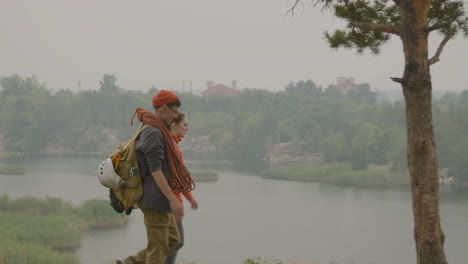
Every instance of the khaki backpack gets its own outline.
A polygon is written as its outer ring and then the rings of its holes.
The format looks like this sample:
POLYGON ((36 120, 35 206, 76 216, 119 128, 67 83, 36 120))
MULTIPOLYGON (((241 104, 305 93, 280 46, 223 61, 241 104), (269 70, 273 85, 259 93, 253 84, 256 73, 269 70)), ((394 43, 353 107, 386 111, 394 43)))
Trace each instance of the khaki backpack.
POLYGON ((150 125, 141 124, 132 138, 126 141, 122 142, 117 151, 108 156, 112 161, 112 162, 115 173, 121 178, 120 184, 110 188, 111 205, 116 211, 120 213, 124 211, 129 215, 133 207, 136 208, 136 204, 141 200, 143 194, 142 183, 142 176, 140 172, 136 155, 136 150, 135 141, 143 130, 150 125), (116 197, 118 201, 114 201, 116 197))

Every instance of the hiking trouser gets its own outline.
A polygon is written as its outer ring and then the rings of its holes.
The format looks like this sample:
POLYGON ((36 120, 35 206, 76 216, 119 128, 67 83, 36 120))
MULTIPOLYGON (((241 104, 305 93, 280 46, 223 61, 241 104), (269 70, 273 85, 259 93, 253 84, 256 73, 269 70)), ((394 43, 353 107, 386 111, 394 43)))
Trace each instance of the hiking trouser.
POLYGON ((147 236, 147 248, 140 251, 134 256, 127 257, 124 261, 125 264, 164 264, 169 252, 178 245, 180 241, 179 234, 174 214, 157 211, 140 206, 141 209, 144 215, 144 220, 147 236))
POLYGON ((178 245, 173 249, 170 252, 165 262, 165 264, 173 264, 177 263, 175 262, 177 257, 178 251, 183 247, 184 243, 184 233, 183 228, 182 221, 178 222, 177 221, 177 225, 180 236, 180 241, 178 245))

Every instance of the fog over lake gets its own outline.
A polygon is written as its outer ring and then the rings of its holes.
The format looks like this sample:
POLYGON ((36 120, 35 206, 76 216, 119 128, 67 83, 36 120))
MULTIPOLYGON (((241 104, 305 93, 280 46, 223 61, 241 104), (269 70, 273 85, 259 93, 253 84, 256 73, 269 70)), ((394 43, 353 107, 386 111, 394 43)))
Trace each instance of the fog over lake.
MULTIPOLYGON (((182 90, 183 80, 187 89, 191 80, 194 91, 199 92, 206 88, 206 82, 210 80, 228 85, 233 80, 237 80, 239 88, 249 87, 274 91, 281 90, 290 82, 309 78, 325 87, 336 82, 336 77, 345 76, 354 77, 357 83, 369 82, 371 86, 381 90, 401 91, 400 85, 391 81, 389 77, 401 77, 403 73, 404 59, 400 38, 393 36, 388 45, 384 46, 379 56, 374 56, 367 52, 358 56, 354 50, 330 48, 322 32, 343 28, 344 23, 330 12, 320 12, 320 7, 306 6, 297 8, 294 16, 286 15, 288 9, 294 1, 282 0, 251 0, 145 1, 104 0, 96 1, 89 0, 73 1, 48 0, 34 1, 23 0, 19 1, 2 1, 0 12, 0 27, 4 40, 0 49, 0 75, 17 73, 24 76, 35 74, 54 91, 65 88, 76 90, 98 89, 99 81, 104 74, 113 74, 118 78, 120 87, 130 90, 147 90, 154 86, 158 88, 182 90)), ((434 91, 468 89, 464 76, 468 67, 468 54, 465 40, 460 35, 447 44, 440 61, 431 68, 434 91)), ((435 51, 441 39, 437 34, 431 34, 429 58, 435 51)))

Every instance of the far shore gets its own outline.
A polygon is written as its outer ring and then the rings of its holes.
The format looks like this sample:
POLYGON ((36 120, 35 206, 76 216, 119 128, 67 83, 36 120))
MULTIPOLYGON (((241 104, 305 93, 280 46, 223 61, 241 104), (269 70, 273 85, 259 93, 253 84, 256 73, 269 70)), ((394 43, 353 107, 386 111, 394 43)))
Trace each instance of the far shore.
POLYGON ((190 172, 192 177, 194 181, 217 181, 218 179, 218 174, 216 171, 208 170, 191 170, 190 172))
MULTIPOLYGON (((319 182, 342 186, 370 187, 399 188, 404 188, 410 186, 410 178, 408 172, 396 172, 389 170, 381 170, 372 168, 368 168, 359 170, 353 170, 351 165, 346 163, 316 163, 314 164, 305 164, 271 169, 261 172, 262 177, 270 179, 287 180, 310 182, 319 182)), ((452 183, 452 186, 466 186, 462 183, 452 183)))
MULTIPOLYGON (((283 167, 273 168, 258 172, 262 177, 270 179, 328 183, 334 185, 349 186, 372 187, 395 187, 397 188, 409 186, 410 180, 408 172, 397 172, 372 168, 368 168, 359 170, 353 170, 352 166, 348 163, 333 162, 335 163, 312 163, 292 165, 283 167)), ((232 162, 228 160, 219 160, 211 159, 195 160, 187 159, 186 165, 189 170, 194 181, 203 182, 216 181, 220 178, 216 169, 219 167, 224 168, 232 166, 232 162), (205 167, 214 169, 204 169, 205 167)), ((0 152, 0 158, 7 159, 22 157, 71 157, 104 158, 106 154, 94 152, 92 153, 75 153, 71 152, 57 153, 12 153, 0 152)), ((8 165, 0 165, 0 175, 21 175, 26 173, 24 166, 8 165)), ((441 185, 456 186, 468 188, 468 182, 455 182, 447 184, 441 181, 441 185)))
POLYGON ((4 165, 0 165, 0 175, 23 175, 27 172, 25 172, 25 168, 22 166, 16 166, 4 165))
MULTIPOLYGON (((398 179, 394 181, 392 180, 385 180, 377 179, 373 180, 365 179, 360 179, 359 175, 345 179, 344 178, 338 179, 332 176, 324 177, 311 177, 292 175, 274 176, 270 176, 266 173, 262 173, 263 177, 268 179, 283 180, 297 181, 308 182, 317 182, 330 184, 340 186, 370 187, 377 187, 375 188, 384 187, 390 187, 401 188, 409 186, 409 177, 407 182, 403 181, 405 180, 398 179)), ((370 170, 369 173, 373 173, 370 170)))

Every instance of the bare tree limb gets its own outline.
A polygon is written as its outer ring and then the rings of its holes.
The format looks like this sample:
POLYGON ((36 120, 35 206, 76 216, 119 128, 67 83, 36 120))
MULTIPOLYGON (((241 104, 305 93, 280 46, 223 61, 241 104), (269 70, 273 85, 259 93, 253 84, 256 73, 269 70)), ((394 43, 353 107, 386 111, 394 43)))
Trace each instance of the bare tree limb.
POLYGON ((400 31, 398 27, 390 25, 384 24, 376 24, 366 23, 350 22, 351 25, 367 31, 370 31, 383 32, 391 34, 400 35, 400 31))
MULTIPOLYGON (((295 11, 299 5, 303 6, 304 7, 306 5, 311 5, 315 7, 315 6, 321 2, 321 0, 293 0, 294 2, 294 3, 288 10, 285 15, 286 16, 289 14, 291 14, 291 16, 294 16, 295 11)), ((328 8, 329 8, 330 3, 329 5, 328 1, 325 1, 322 6, 321 11, 323 11, 328 8)))
POLYGON ((458 17, 455 17, 450 20, 446 22, 438 24, 433 25, 427 28, 427 32, 429 32, 443 28, 450 26, 450 25, 458 19, 458 17))
POLYGON ((295 0, 295 1, 291 8, 289 8, 286 14, 286 15, 291 14, 291 16, 294 16, 294 11, 297 6, 302 3, 302 0, 295 0))
POLYGON ((404 83, 404 79, 402 78, 395 77, 391 77, 390 79, 395 82, 403 84, 404 83))
POLYGON ((450 39, 455 35, 456 31, 457 30, 452 30, 447 34, 439 45, 439 46, 436 52, 432 58, 430 59, 429 60, 429 65, 431 65, 439 61, 440 61, 440 56, 445 46, 450 39))

